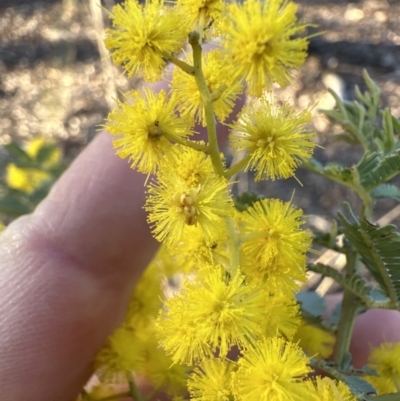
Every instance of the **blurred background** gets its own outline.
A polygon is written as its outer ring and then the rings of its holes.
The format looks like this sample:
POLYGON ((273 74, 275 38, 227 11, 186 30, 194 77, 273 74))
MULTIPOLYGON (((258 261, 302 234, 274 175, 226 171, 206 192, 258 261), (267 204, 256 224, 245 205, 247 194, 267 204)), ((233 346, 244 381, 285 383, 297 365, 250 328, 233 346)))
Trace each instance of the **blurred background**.
MULTIPOLYGON (((21 158, 19 166, 34 167, 32 163, 41 163, 55 180, 65 167, 94 136, 110 110, 119 91, 126 91, 139 85, 137 79, 128 79, 119 69, 113 66, 102 43, 104 27, 110 26, 107 13, 115 3, 111 0, 0 0, 0 153, 1 183, 4 187, 10 157, 21 158), (49 143, 39 141, 30 146, 29 141, 38 137, 53 141, 49 143)), ((361 91, 366 90, 361 71, 365 68, 382 90, 382 107, 389 106, 396 117, 400 117, 400 0, 366 0, 352 1, 330 0, 298 0, 300 19, 315 26, 310 29, 310 33, 319 31, 324 33, 311 39, 308 58, 298 75, 297 84, 276 92, 278 96, 301 108, 316 105, 313 110, 318 146, 314 156, 323 164, 334 161, 350 166, 357 162, 362 153, 361 149, 334 140, 341 128, 332 125, 317 109, 332 109, 336 103, 326 89, 331 88, 342 98, 352 101, 355 97, 354 86, 359 84, 361 91)), ((345 188, 300 169, 296 175, 301 184, 294 179, 263 183, 255 187, 244 176, 241 189, 248 189, 286 200, 290 199, 295 188, 294 204, 303 208, 306 214, 315 216, 322 221, 335 216, 344 199, 357 209, 359 204, 356 196, 345 188)), ((35 194, 26 182, 41 179, 37 175, 28 177, 14 169, 13 175, 20 181, 20 187, 2 191, 20 202, 19 208, 13 210, 12 201, 4 202, 1 209, 15 215, 31 210, 36 202, 51 185, 51 180, 40 194, 35 194), (21 191, 33 198, 27 202, 18 197, 21 191)), ((380 201, 375 213, 376 220, 395 207, 396 201, 380 201)), ((392 221, 397 222, 397 215, 393 215, 392 221)))

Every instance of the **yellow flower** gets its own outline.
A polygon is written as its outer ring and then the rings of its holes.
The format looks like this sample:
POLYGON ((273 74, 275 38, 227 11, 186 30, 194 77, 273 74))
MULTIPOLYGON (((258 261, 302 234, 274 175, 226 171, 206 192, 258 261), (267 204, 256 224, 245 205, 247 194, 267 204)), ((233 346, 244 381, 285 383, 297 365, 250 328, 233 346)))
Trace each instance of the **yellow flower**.
POLYGON ((56 166, 61 160, 63 152, 51 142, 47 141, 42 137, 37 137, 29 142, 26 148, 26 153, 39 168, 23 168, 19 167, 13 163, 9 163, 6 168, 6 181, 9 187, 29 194, 33 193, 37 189, 52 178, 51 174, 45 170, 56 166), (46 148, 46 159, 39 162, 38 157, 42 149, 46 148))
POLYGON ((311 233, 300 228, 303 223, 302 211, 291 206, 290 202, 284 203, 277 199, 264 199, 256 202, 242 214, 242 219, 240 228, 242 241, 241 249, 246 256, 246 263, 244 271, 253 277, 265 279, 269 289, 273 290, 274 285, 280 291, 292 290, 298 287, 293 280, 305 280, 305 264, 306 260, 305 253, 309 248, 311 241, 311 233))
POLYGON ((292 340, 299 326, 300 322, 299 306, 295 299, 293 294, 287 294, 279 293, 275 287, 275 294, 269 293, 266 298, 266 315, 264 337, 272 337, 277 335, 281 335, 288 340, 292 340))
POLYGON ((199 271, 194 280, 186 280, 180 293, 166 301, 164 310, 162 310, 157 321, 160 342, 168 354, 170 354, 174 362, 192 364, 207 357, 211 357, 218 349, 221 357, 226 356, 231 347, 236 345, 240 348, 249 346, 249 342, 263 334, 263 323, 265 316, 265 303, 266 297, 263 290, 247 281, 239 271, 231 278, 222 266, 214 265, 208 265, 199 271))
POLYGON ((128 158, 133 168, 144 173, 154 173, 162 157, 171 150, 173 139, 182 138, 192 134, 191 128, 192 122, 190 117, 178 116, 175 112, 175 102, 167 97, 166 91, 162 91, 157 94, 147 87, 144 92, 134 91, 127 94, 129 103, 118 102, 119 108, 112 111, 108 117, 108 121, 105 127, 111 134, 115 135, 114 145, 117 149, 117 154, 122 158, 128 158))
POLYGON ((33 193, 34 191, 51 178, 50 174, 44 171, 38 169, 30 168, 21 168, 14 164, 11 163, 6 166, 6 181, 9 187, 29 194, 33 193))
POLYGON ((281 106, 272 103, 267 95, 250 104, 242 110, 236 123, 232 125, 233 130, 230 136, 230 143, 236 153, 244 151, 250 158, 245 170, 256 170, 255 180, 286 178, 293 176, 296 168, 303 160, 311 157, 315 145, 311 140, 315 134, 307 128, 311 121, 311 114, 307 109, 298 113, 289 105, 285 103, 281 106))
POLYGON ((311 381, 307 381, 307 385, 309 386, 310 390, 314 389, 315 395, 313 398, 309 398, 315 401, 357 401, 358 398, 352 394, 350 390, 343 382, 339 381, 335 381, 327 377, 322 378, 318 376, 311 381))
POLYGON ((383 343, 378 347, 373 349, 368 360, 368 366, 376 370, 378 376, 365 376, 366 379, 375 387, 379 394, 400 392, 400 343, 383 343))
POLYGON ((251 0, 245 0, 244 4, 236 3, 228 5, 226 18, 221 26, 222 38, 222 45, 231 56, 232 62, 235 66, 239 76, 247 82, 248 91, 251 95, 260 96, 264 88, 270 90, 272 82, 277 82, 280 86, 284 86, 291 82, 291 75, 289 69, 297 68, 303 64, 307 54, 308 40, 304 38, 291 38, 304 30, 306 24, 299 24, 296 17, 297 7, 294 3, 286 0, 271 0, 267 1, 251 0))
MULTIPOLYGON (((210 174, 214 174, 214 169, 210 157, 203 152, 195 150, 186 146, 180 145, 175 145, 172 149, 172 151, 168 160, 161 168, 168 173, 169 166, 173 163, 176 174, 190 186, 196 186, 205 182, 210 174)), ((205 145, 202 140, 200 144, 205 145)))
POLYGON ((48 154, 46 159, 42 164, 41 162, 42 167, 46 168, 50 168, 55 166, 61 161, 62 155, 61 149, 57 147, 51 142, 46 140, 42 137, 37 137, 29 142, 26 149, 26 153, 33 159, 36 160, 41 150, 45 148, 50 146, 51 150, 48 154))
POLYGON ((123 6, 119 5, 114 6, 111 16, 113 23, 114 29, 107 29, 105 43, 108 49, 112 50, 111 56, 116 64, 123 66, 130 76, 137 73, 142 73, 146 81, 153 82, 161 79, 162 73, 165 66, 165 57, 181 50, 188 33, 188 27, 182 23, 182 19, 177 9, 164 6, 162 0, 147 0, 143 6, 136 0, 126 0, 123 6))
POLYGON ((239 367, 233 378, 233 383, 235 398, 238 401, 252 401, 256 400, 263 401, 292 401, 313 400, 313 391, 307 386, 303 380, 311 370, 308 364, 308 359, 297 345, 278 337, 272 337, 255 342, 254 345, 243 351, 243 358, 240 358, 238 362, 239 367))
POLYGON ((184 24, 192 29, 205 28, 212 24, 211 28, 214 32, 218 30, 222 14, 223 4, 223 0, 177 0, 177 6, 184 17, 184 24))
MULTIPOLYGON (((214 50, 204 55, 202 67, 204 76, 209 90, 212 93, 224 84, 228 86, 213 104, 215 115, 219 120, 224 121, 231 113, 235 104, 235 101, 241 89, 240 83, 232 80, 233 73, 231 64, 224 62, 220 50, 214 50)), ((177 98, 179 110, 185 115, 194 115, 197 121, 204 126, 206 125, 204 105, 204 101, 194 77, 181 70, 180 68, 175 67, 171 87, 177 98)), ((193 64, 191 55, 188 62, 193 64)))
POLYGON ((149 213, 148 220, 152 227, 155 238, 159 241, 165 241, 172 246, 177 244, 191 231, 186 228, 193 226, 199 226, 206 242, 210 243, 219 238, 225 230, 225 217, 233 214, 233 203, 228 190, 228 182, 223 178, 211 173, 205 181, 196 185, 189 185, 178 173, 174 172, 172 167, 158 175, 158 182, 150 184, 145 208, 149 213))
POLYGON ((255 260, 252 254, 246 255, 243 251, 243 246, 240 253, 240 263, 244 272, 254 279, 259 280, 260 284, 258 285, 263 285, 266 290, 275 295, 279 294, 292 295, 299 290, 301 285, 306 282, 306 257, 304 254, 302 258, 298 257, 296 263, 288 263, 280 259, 271 260, 264 263, 259 260, 255 260))
POLYGON ((124 326, 133 328, 148 324, 149 321, 156 318, 159 310, 162 306, 162 300, 161 302, 162 293, 161 284, 164 277, 163 272, 158 266, 156 257, 150 264, 142 275, 133 292, 129 305, 127 313, 124 320, 124 326))
POLYGON ((161 348, 160 348, 154 331, 151 338, 147 343, 145 360, 138 370, 139 374, 147 379, 151 383, 153 387, 159 391, 167 394, 172 397, 176 397, 184 395, 187 393, 186 383, 187 379, 187 367, 185 366, 174 363, 170 357, 166 355, 165 351, 161 348))
POLYGON ((309 357, 325 359, 332 355, 336 339, 334 335, 328 331, 303 321, 303 322, 299 327, 297 332, 293 340, 297 342, 303 349, 309 357))
POLYGON ((233 399, 231 384, 231 374, 235 368, 235 364, 229 361, 218 358, 207 360, 198 365, 188 379, 188 387, 191 398, 191 400, 200 401, 227 401, 233 399))
MULTIPOLYGON (((102 380, 122 382, 126 380, 126 374, 139 369, 143 364, 145 360, 146 351, 146 343, 141 336, 137 336, 138 332, 129 327, 124 326, 115 330, 113 334, 109 338, 106 345, 99 352, 96 357, 95 364, 99 376, 102 380)), ((144 330, 144 326, 137 330, 144 330)))
POLYGON ((221 264, 227 266, 229 262, 229 252, 226 241, 227 241, 227 233, 221 230, 219 239, 217 237, 211 242, 206 242, 204 236, 200 227, 191 226, 185 229, 186 233, 185 238, 174 246, 170 246, 169 250, 175 261, 176 267, 179 270, 184 273, 191 273, 197 271, 199 267, 209 263, 212 264, 221 264))

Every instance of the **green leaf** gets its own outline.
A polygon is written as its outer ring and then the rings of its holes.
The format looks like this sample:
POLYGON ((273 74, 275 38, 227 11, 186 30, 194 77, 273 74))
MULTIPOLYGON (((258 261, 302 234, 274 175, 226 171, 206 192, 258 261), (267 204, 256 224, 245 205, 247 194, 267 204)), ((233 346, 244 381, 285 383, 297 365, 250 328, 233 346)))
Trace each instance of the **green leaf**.
POLYGON ((396 133, 399 133, 400 131, 400 120, 394 116, 392 115, 391 114, 393 128, 396 133))
POLYGON ((264 196, 248 192, 244 192, 235 198, 234 201, 235 208, 240 211, 244 211, 251 206, 256 202, 261 200, 265 198, 264 196))
POLYGON ((368 174, 379 166, 381 160, 381 156, 379 153, 375 152, 368 152, 366 153, 365 153, 357 164, 356 167, 358 171, 359 176, 363 179, 363 177, 368 176, 368 174))
POLYGON ((395 142, 396 142, 394 129, 392 116, 389 108, 386 108, 382 113, 382 120, 383 132, 382 130, 384 141, 384 150, 387 152, 393 151, 395 148, 395 142))
POLYGON ((36 162, 40 165, 47 165, 45 164, 52 160, 51 159, 56 149, 56 146, 52 144, 44 144, 39 150, 36 157, 36 162))
POLYGON ((15 162, 18 162, 23 164, 27 164, 31 165, 32 161, 31 157, 21 148, 16 144, 16 143, 12 142, 9 144, 5 145, 5 147, 9 153, 15 160, 15 162))
POLYGON ((31 213, 32 209, 30 205, 25 203, 20 200, 13 198, 9 197, 5 197, 5 198, 0 199, 0 213, 10 216, 17 217, 24 214, 31 213))
POLYGON ((297 300, 301 305, 302 312, 305 312, 310 315, 316 317, 321 317, 325 313, 327 305, 325 299, 321 297, 314 291, 301 291, 295 295, 297 300))
POLYGON ((365 302, 368 302, 368 296, 372 288, 367 285, 364 281, 362 277, 356 274, 351 277, 347 277, 342 275, 336 270, 329 266, 318 263, 319 264, 308 264, 307 269, 321 274, 326 277, 330 277, 347 289, 354 293, 358 297, 365 302))
POLYGON ((340 211, 338 214, 343 225, 346 238, 356 249, 359 252, 364 263, 386 294, 395 305, 400 299, 400 257, 399 253, 400 245, 400 234, 396 230, 396 226, 390 225, 380 227, 371 223, 366 220, 359 221, 354 215, 349 205, 345 204, 353 220, 351 223, 340 211))
POLYGON ((371 191, 378 186, 385 183, 400 173, 400 148, 388 154, 384 154, 383 152, 370 152, 365 154, 356 167, 359 173, 361 185, 366 189, 371 191))
POLYGON ((389 306, 390 302, 389 298, 381 292, 376 289, 372 289, 368 295, 371 300, 372 301, 375 308, 380 308, 384 307, 389 306))
POLYGON ((345 167, 335 163, 331 163, 333 164, 329 164, 323 168, 323 173, 326 177, 334 180, 335 181, 339 181, 343 183, 347 183, 351 182, 352 183, 354 182, 353 173, 351 169, 347 167, 345 167))
POLYGON ((371 196, 376 199, 382 199, 386 198, 393 199, 400 202, 400 188, 392 184, 382 184, 374 189, 371 193, 371 196))
POLYGON ((350 389, 353 394, 361 401, 365 401, 367 400, 366 396, 376 394, 376 390, 370 383, 358 376, 352 376, 341 374, 341 379, 350 389))

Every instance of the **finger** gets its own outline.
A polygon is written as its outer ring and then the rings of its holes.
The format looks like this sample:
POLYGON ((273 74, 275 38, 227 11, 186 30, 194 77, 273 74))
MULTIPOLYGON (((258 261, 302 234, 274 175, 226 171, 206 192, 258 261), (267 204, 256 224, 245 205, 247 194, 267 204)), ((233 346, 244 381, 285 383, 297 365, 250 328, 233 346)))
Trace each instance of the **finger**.
POLYGON ((353 356, 353 364, 357 367, 361 367, 367 363, 369 355, 372 349, 377 347, 384 342, 390 342, 395 343, 400 342, 400 312, 392 310, 372 309, 357 317, 353 334, 350 350, 353 356))
POLYGON ((69 401, 75 397, 90 374, 92 360, 110 332, 121 322, 132 287, 138 278, 154 252, 156 245, 150 234, 142 208, 144 197, 143 185, 145 178, 131 170, 126 162, 116 157, 111 145, 111 138, 100 134, 85 151, 81 154, 56 184, 46 200, 39 206, 34 214, 17 220, 0 236, 0 326, 0 386, 2 399, 24 401, 69 401))
MULTIPOLYGON (((375 309, 371 309, 356 318, 350 347, 350 351, 352 355, 352 360, 355 367, 360 368, 367 363, 371 349, 377 347, 384 342, 400 342, 400 312, 392 310, 375 309)), ((328 316, 333 311, 335 307, 342 299, 342 293, 326 296, 328 316)))

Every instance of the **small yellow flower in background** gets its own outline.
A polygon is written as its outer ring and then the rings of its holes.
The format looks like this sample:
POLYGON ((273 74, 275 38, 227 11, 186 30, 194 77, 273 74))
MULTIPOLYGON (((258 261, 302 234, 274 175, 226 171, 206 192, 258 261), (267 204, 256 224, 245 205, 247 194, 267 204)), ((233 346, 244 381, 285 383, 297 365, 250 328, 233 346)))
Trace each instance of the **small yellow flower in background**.
POLYGON ((175 112, 175 102, 167 96, 166 92, 162 91, 157 94, 147 87, 143 92, 133 91, 126 95, 129 103, 118 102, 119 108, 114 110, 109 114, 106 129, 115 136, 114 143, 118 155, 122 158, 128 158, 132 168, 146 174, 155 172, 163 156, 171 150, 172 145, 170 141, 176 138, 183 138, 191 135, 192 118, 179 116, 175 112))
POLYGON ((98 376, 103 380, 107 382, 125 382, 127 373, 139 370, 145 361, 146 353, 146 341, 143 340, 145 326, 135 328, 135 330, 129 327, 123 326, 116 329, 109 338, 105 347, 104 346, 96 356, 95 365, 98 376), (141 331, 141 336, 137 333, 141 331))
POLYGON ((154 324, 150 322, 134 329, 125 326, 118 328, 109 338, 106 346, 99 353, 96 358, 95 364, 98 376, 103 383, 112 383, 125 382, 127 373, 134 372, 145 378, 156 388, 163 391, 172 396, 185 394, 186 390, 186 383, 187 375, 186 368, 177 364, 173 364, 171 358, 166 355, 164 350, 159 347, 155 334, 155 329, 154 324))
POLYGON ((378 394, 382 394, 400 392, 400 343, 383 343, 378 347, 373 349, 369 355, 368 366, 376 370, 376 371, 379 376, 364 376, 364 378, 370 382, 374 386, 378 392, 378 394))
MULTIPOLYGON (((177 6, 184 17, 184 24, 189 27, 189 30, 200 28, 207 28, 212 23, 211 30, 213 32, 218 32, 219 25, 221 20, 222 12, 224 5, 224 0, 177 0, 177 6)), ((210 36, 205 32, 207 37, 210 36)))
POLYGON ((243 357, 239 359, 238 363, 239 367, 237 371, 233 376, 233 384, 235 400, 240 401, 252 401, 256 400, 263 401, 288 401, 313 400, 313 392, 304 381, 305 376, 312 371, 308 364, 309 360, 304 354, 300 347, 295 344, 278 337, 270 337, 256 342, 250 347, 243 351, 243 357))
POLYGON ((242 109, 238 119, 232 126, 233 130, 230 136, 230 144, 236 153, 244 151, 251 157, 244 171, 256 170, 255 181, 267 179, 286 178, 293 176, 296 168, 301 163, 302 159, 309 159, 312 155, 315 145, 311 140, 316 134, 308 128, 311 121, 311 114, 308 109, 297 113, 294 108, 284 102, 281 106, 274 103, 269 96, 263 96, 242 109))
POLYGON ((180 51, 189 31, 187 26, 183 22, 177 8, 167 8, 161 0, 147 0, 143 6, 136 0, 126 0, 123 5, 115 5, 111 16, 113 23, 114 29, 107 29, 105 43, 107 48, 111 50, 111 55, 115 64, 120 65, 126 70, 129 76, 139 73, 143 75, 144 79, 150 83, 161 79, 166 64, 164 57, 180 51))
POLYGON ((233 399, 231 380, 231 374, 235 368, 235 364, 229 361, 217 358, 213 359, 205 360, 198 366, 195 369, 188 379, 188 387, 191 400, 200 401, 228 401, 233 399))
POLYGON ((321 401, 357 401, 358 398, 352 394, 349 388, 342 382, 333 380, 327 377, 322 378, 318 376, 313 379, 314 380, 306 381, 311 391, 313 388, 315 392, 314 397, 310 398, 310 400, 321 401))
POLYGON ((194 280, 187 279, 180 292, 165 302, 165 310, 161 311, 157 322, 160 344, 172 358, 174 362, 192 364, 207 357, 211 357, 217 350, 222 357, 226 356, 231 347, 236 345, 242 348, 248 346, 249 342, 262 335, 264 326, 266 297, 264 291, 251 283, 239 272, 231 278, 222 266, 214 265, 209 265, 199 270, 194 280))
POLYGON ((231 62, 235 65, 238 75, 246 81, 249 94, 255 96, 261 96, 263 89, 271 90, 271 84, 275 82, 284 87, 291 82, 291 69, 300 67, 304 62, 307 55, 308 40, 304 38, 293 38, 293 36, 303 31, 307 25, 297 23, 297 5, 287 0, 271 0, 267 1, 247 0, 242 4, 234 3, 227 6, 227 14, 221 26, 222 38, 222 44, 226 51, 232 58, 231 62))
POLYGON ((38 156, 41 150, 47 146, 52 146, 51 152, 47 156, 46 160, 42 163, 42 167, 46 168, 50 168, 55 166, 61 161, 62 157, 62 152, 60 148, 54 146, 53 142, 47 140, 43 137, 37 137, 29 142, 26 149, 26 153, 33 159, 37 159, 38 156))
POLYGON ((192 226, 200 226, 206 243, 210 243, 219 238, 225 230, 226 224, 224 218, 233 213, 233 203, 231 198, 228 194, 228 184, 225 179, 214 174, 210 174, 204 182, 195 186, 190 186, 175 171, 171 170, 158 174, 158 182, 150 183, 145 209, 149 214, 148 219, 156 239, 161 242, 165 241, 172 246, 178 244, 187 234, 186 228, 192 226))
POLYGON ((123 325, 133 328, 148 324, 149 321, 157 317, 159 309, 162 307, 162 292, 161 283, 165 273, 159 267, 157 263, 158 254, 150 264, 142 275, 133 292, 125 319, 123 325))
POLYGON ((304 223, 301 209, 294 208, 289 202, 283 202, 277 199, 264 199, 256 202, 243 213, 240 226, 241 236, 243 242, 241 248, 247 262, 243 270, 252 277, 264 278, 270 290, 276 285, 278 290, 283 291, 287 289, 292 290, 298 287, 293 280, 305 281, 305 271, 306 253, 311 243, 311 233, 300 228, 304 223))
POLYGON ((142 376, 146 378, 154 388, 167 394, 171 397, 175 397, 184 396, 187 392, 186 380, 188 376, 187 367, 185 366, 174 363, 170 357, 166 355, 165 351, 159 347, 157 339, 154 335, 156 333, 152 333, 152 337, 151 342, 148 342, 149 345, 146 349, 146 357, 138 372, 142 376))
POLYGON ((293 341, 297 342, 302 347, 306 354, 310 357, 325 359, 332 355, 336 339, 334 335, 328 331, 303 321, 299 327, 294 337, 293 341))
POLYGON ((11 188, 30 194, 32 193, 39 187, 51 178, 50 174, 44 171, 36 169, 30 168, 21 168, 12 163, 11 163, 6 166, 6 179, 7 185, 11 188))
POLYGON ((51 146, 51 151, 46 154, 46 159, 41 162, 42 163, 37 162, 39 168, 26 168, 19 167, 13 163, 9 163, 6 167, 6 182, 9 187, 26 193, 31 194, 43 184, 52 178, 51 174, 45 170, 56 166, 61 161, 62 157, 61 149, 58 148, 51 142, 42 137, 37 137, 29 142, 26 148, 26 152, 31 158, 33 162, 37 161, 38 155, 43 148, 47 146, 51 146))
MULTIPOLYGON (((221 85, 226 84, 227 88, 213 104, 215 115, 220 121, 224 121, 231 113, 235 104, 235 101, 241 90, 240 82, 232 80, 233 74, 232 65, 224 60, 219 50, 213 50, 204 55, 202 66, 203 73, 208 87, 211 93, 218 89, 221 85)), ((172 81, 171 88, 177 98, 178 106, 179 110, 185 115, 194 115, 197 121, 204 126, 206 125, 204 102, 194 77, 175 67, 172 81)), ((191 54, 188 61, 191 64, 193 64, 191 54)))

